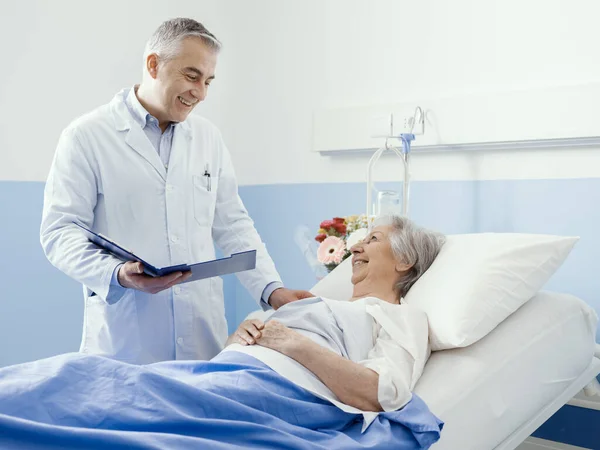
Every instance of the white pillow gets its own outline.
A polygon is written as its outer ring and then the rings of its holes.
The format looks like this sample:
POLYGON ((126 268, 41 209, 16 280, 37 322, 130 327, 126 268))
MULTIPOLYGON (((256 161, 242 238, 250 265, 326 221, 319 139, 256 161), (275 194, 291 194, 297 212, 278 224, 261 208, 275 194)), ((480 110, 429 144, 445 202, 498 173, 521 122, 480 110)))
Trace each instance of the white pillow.
POLYGON ((430 268, 413 286, 404 299, 405 303, 412 303, 425 311, 429 319, 432 350, 439 350, 468 346, 484 337, 506 318, 536 294, 562 264, 579 238, 544 235, 501 233, 449 235, 446 243, 430 268))
POLYGON ((326 276, 319 281, 310 291, 312 293, 316 296, 337 300, 348 300, 352 297, 353 291, 353 286, 351 282, 352 272, 352 263, 351 265, 352 256, 347 258, 326 276))
MULTIPOLYGON (((431 267, 413 286, 403 301, 422 308, 429 317, 432 350, 438 350, 468 346, 482 338, 537 293, 562 264, 579 238, 544 235, 501 233, 479 233, 477 234, 449 235, 443 248, 431 267)), ((350 257, 309 290, 315 295, 338 300, 349 300, 352 295, 351 273, 352 274, 350 257)))

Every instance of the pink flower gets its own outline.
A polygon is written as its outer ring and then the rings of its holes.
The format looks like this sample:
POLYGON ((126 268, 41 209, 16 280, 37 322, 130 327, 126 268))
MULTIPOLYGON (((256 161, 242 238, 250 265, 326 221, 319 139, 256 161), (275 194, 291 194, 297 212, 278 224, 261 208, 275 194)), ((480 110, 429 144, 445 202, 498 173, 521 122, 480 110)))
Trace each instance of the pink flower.
POLYGON ((321 243, 318 249, 317 253, 317 257, 320 263, 325 264, 333 263, 338 264, 341 262, 345 253, 345 244, 343 240, 337 237, 333 236, 329 236, 321 243))

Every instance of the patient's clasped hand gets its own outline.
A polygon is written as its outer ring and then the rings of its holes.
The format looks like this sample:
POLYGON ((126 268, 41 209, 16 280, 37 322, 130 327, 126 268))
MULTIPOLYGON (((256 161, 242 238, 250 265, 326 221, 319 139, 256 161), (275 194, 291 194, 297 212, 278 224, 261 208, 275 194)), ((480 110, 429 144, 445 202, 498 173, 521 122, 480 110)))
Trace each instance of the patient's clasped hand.
POLYGON ((401 303, 401 299, 435 259, 444 241, 444 236, 418 227, 407 219, 393 216, 379 219, 365 240, 352 247, 352 272, 353 296, 350 302, 316 297, 287 304, 272 314, 265 322, 256 319, 244 321, 229 339, 225 350, 210 361, 174 361, 138 366, 92 355, 68 354, 0 370, 0 448, 16 448, 43 443, 54 447, 117 448, 182 448, 204 445, 208 448, 364 448, 378 442, 378 448, 425 449, 439 439, 442 423, 412 391, 430 354, 427 317, 419 308, 401 303))

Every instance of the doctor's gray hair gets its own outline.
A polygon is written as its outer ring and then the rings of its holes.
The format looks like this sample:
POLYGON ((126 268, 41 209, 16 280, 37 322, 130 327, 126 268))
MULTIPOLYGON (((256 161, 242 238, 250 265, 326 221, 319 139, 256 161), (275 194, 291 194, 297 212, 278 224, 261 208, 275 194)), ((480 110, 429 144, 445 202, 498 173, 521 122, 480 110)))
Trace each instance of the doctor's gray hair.
POLYGON ((144 60, 149 54, 156 53, 163 61, 171 59, 177 55, 181 41, 188 37, 198 37, 213 51, 218 52, 221 48, 221 44, 213 34, 205 27, 200 23, 192 19, 186 18, 175 18, 163 22, 156 30, 147 42, 144 53, 144 60))
POLYGON ((415 283, 429 268, 439 253, 446 240, 443 234, 420 227, 406 217, 395 215, 377 217, 373 223, 373 227, 387 225, 392 227, 392 231, 389 237, 393 254, 396 260, 412 266, 407 272, 395 285, 395 289, 400 298, 406 295, 410 289, 415 283))

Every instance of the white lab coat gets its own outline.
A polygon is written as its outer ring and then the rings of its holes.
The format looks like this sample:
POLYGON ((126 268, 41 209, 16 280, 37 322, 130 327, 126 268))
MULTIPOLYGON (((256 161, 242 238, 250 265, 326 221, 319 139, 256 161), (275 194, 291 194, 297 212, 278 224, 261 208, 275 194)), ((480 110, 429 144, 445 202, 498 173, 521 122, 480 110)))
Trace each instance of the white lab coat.
POLYGON ((212 239, 227 254, 257 248, 257 268, 237 275, 257 302, 268 283, 281 280, 238 195, 237 183, 229 155, 218 129, 205 119, 192 114, 175 128, 168 170, 164 167, 157 152, 128 111, 125 102, 128 90, 124 89, 109 103, 74 121, 61 135, 46 185, 41 230, 41 243, 48 258, 57 268, 84 285, 85 309, 81 352, 104 355, 127 362, 140 364, 172 359, 209 359, 220 351, 226 341, 227 335, 221 277, 183 284, 154 295, 118 287, 109 294, 111 277, 115 268, 121 261, 92 245, 71 222, 76 220, 113 239, 157 267, 183 263, 193 263, 216 258, 212 239), (211 189, 207 189, 207 177, 203 176, 207 165, 211 174, 211 189))

